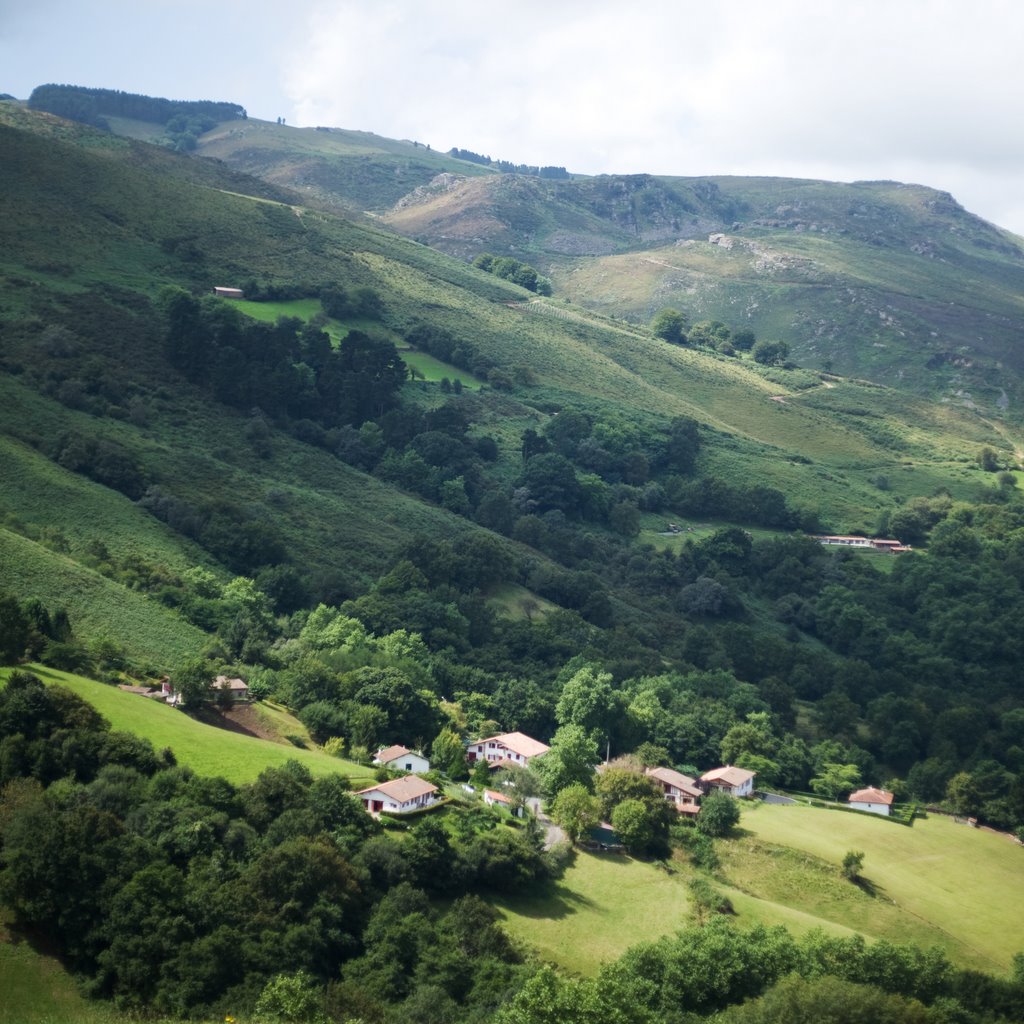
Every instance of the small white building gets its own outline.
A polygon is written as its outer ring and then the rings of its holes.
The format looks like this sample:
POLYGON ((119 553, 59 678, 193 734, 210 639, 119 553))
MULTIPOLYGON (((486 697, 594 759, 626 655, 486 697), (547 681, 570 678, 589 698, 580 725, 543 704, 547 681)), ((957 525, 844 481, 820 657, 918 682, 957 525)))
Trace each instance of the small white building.
POLYGON ((478 760, 483 760, 495 764, 506 762, 520 766, 526 766, 531 760, 544 754, 550 750, 549 746, 520 732, 512 732, 491 737, 471 743, 467 749, 467 760, 472 763, 478 760))
POLYGON ((873 787, 868 787, 849 794, 848 803, 851 808, 878 814, 889 816, 894 799, 894 793, 873 787))
POLYGON ((243 299, 245 294, 242 289, 235 287, 219 286, 215 286, 213 290, 214 295, 224 298, 243 299))
POLYGON ((438 790, 436 786, 414 775, 410 775, 369 787, 354 794, 360 798, 369 812, 375 815, 383 811, 394 813, 407 813, 430 805, 435 801, 438 790))
POLYGON ((705 772, 700 779, 701 788, 706 794, 716 790, 734 797, 748 797, 753 795, 753 782, 756 772, 733 766, 724 766, 705 772))
POLYGON ((399 744, 380 749, 373 758, 373 763, 387 767, 394 770, 419 773, 429 771, 430 767, 429 759, 417 752, 412 751, 399 744))
POLYGON ((662 788, 666 800, 671 801, 679 813, 696 816, 700 811, 699 803, 702 793, 696 780, 669 768, 661 767, 648 767, 644 773, 662 788))

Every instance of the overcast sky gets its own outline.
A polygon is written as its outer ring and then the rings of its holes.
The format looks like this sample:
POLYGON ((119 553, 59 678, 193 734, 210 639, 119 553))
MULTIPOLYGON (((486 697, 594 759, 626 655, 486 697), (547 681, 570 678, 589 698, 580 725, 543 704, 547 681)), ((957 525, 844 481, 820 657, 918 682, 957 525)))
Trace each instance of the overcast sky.
POLYGON ((243 104, 251 116, 303 125, 331 125, 424 142, 445 151, 454 145, 516 162, 559 165, 580 173, 759 174, 847 180, 891 178, 948 190, 971 211, 1024 235, 1024 133, 1022 129, 1024 6, 1015 0, 639 0, 518 0, 502 3, 465 0, 0 0, 0 90, 24 99, 37 84, 53 82, 105 87, 173 98, 227 100, 243 104))

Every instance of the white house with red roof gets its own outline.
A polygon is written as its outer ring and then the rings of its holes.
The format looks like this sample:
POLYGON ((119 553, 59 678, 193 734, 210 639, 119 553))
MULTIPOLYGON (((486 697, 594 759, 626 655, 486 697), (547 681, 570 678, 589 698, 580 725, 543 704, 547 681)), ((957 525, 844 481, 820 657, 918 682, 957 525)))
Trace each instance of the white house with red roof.
POLYGON ((894 799, 894 794, 879 788, 867 787, 849 794, 848 803, 851 808, 889 816, 894 799))
POLYGON ((467 758, 470 763, 483 760, 495 765, 505 762, 522 767, 528 765, 531 760, 544 754, 550 750, 549 746, 520 732, 512 732, 486 738, 470 744, 467 750, 467 758))
POLYGON ((393 770, 421 773, 430 770, 430 762, 426 757, 401 745, 394 745, 378 750, 373 759, 373 763, 387 767, 393 770))
POLYGON ((724 766, 705 772, 699 780, 702 789, 706 794, 716 790, 734 797, 748 797, 753 795, 753 782, 756 772, 734 766, 724 766))
POLYGON ((663 767, 648 767, 645 771, 646 775, 657 783, 662 789, 666 800, 671 801, 679 813, 697 816, 700 810, 699 801, 703 794, 696 780, 672 769, 663 767))
POLYGON ((435 801, 438 790, 436 786, 414 775, 410 775, 377 784, 357 792, 353 794, 361 799, 366 809, 372 814, 377 814, 383 811, 394 813, 408 813, 428 806, 435 801))

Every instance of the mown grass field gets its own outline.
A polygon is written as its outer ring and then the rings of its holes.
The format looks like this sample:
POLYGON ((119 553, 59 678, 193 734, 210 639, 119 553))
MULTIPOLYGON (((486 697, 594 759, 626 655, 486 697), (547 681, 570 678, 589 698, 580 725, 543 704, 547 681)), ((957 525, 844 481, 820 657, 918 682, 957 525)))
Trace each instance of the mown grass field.
MULTIPOLYGON (((791 847, 837 866, 850 848, 866 852, 863 873, 878 893, 872 901, 843 901, 837 920, 877 937, 919 936, 922 943, 927 935, 955 959, 986 970, 1008 970, 1013 954, 1024 949, 1024 849, 1007 837, 962 826, 941 815, 917 820, 911 829, 860 815, 797 806, 753 805, 745 811, 741 824, 756 842, 791 847), (896 907, 899 915, 890 915, 887 906, 896 907)), ((806 898, 812 909, 825 916, 831 903, 808 891, 806 898)), ((741 871, 729 875, 737 884, 744 884, 741 871)), ((800 889, 797 885, 792 892, 795 903, 800 889)))
MULTIPOLYGON (((292 759, 301 763, 315 776, 340 773, 351 779, 355 788, 373 782, 373 771, 358 764, 329 756, 321 752, 246 736, 195 721, 183 712, 157 702, 83 677, 32 664, 26 668, 47 682, 63 685, 90 703, 117 729, 134 733, 148 740, 158 749, 171 747, 179 763, 186 764, 199 774, 221 776, 236 784, 251 783, 265 768, 278 767, 292 759)), ((0 680, 5 680, 11 669, 0 669, 0 680)), ((305 732, 296 722, 295 733, 305 732)))
POLYGON ((601 964, 615 958, 629 947, 685 926, 690 921, 688 892, 683 873, 670 875, 656 865, 617 855, 577 852, 575 860, 562 879, 530 895, 516 898, 503 897, 492 901, 501 913, 504 926, 513 935, 534 949, 541 958, 575 973, 593 975, 601 964))
MULTIPOLYGON (((714 885, 732 900, 739 924, 783 925, 798 934, 819 927, 834 934, 862 933, 868 938, 940 947, 955 963, 997 974, 1009 971, 1014 953, 1024 950, 1024 849, 1000 836, 966 828, 940 816, 918 821, 911 829, 861 815, 810 808, 746 804, 737 838, 717 842, 721 863, 714 885), (863 875, 874 889, 874 895, 842 879, 838 866, 851 848, 865 852, 863 875)), ((538 950, 541 956, 571 971, 589 974, 636 942, 653 940, 690 922, 686 883, 695 873, 684 858, 672 862, 672 875, 658 866, 622 856, 583 854, 544 895, 496 901, 509 931, 538 950)))

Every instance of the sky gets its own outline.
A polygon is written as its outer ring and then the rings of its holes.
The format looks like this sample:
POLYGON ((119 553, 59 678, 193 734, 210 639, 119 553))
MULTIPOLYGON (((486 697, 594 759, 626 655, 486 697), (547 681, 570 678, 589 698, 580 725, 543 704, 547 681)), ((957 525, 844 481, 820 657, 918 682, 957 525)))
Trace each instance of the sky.
POLYGON ((36 85, 52 82, 111 88, 181 99, 225 100, 243 104, 251 116, 302 126, 328 125, 418 141, 443 151, 455 146, 518 163, 562 166, 577 173, 756 174, 837 180, 895 179, 947 190, 972 212, 1024 236, 1024 132, 1022 128, 1024 5, 1006 0, 547 0, 287 0, 0 0, 0 90, 25 99, 36 85))

